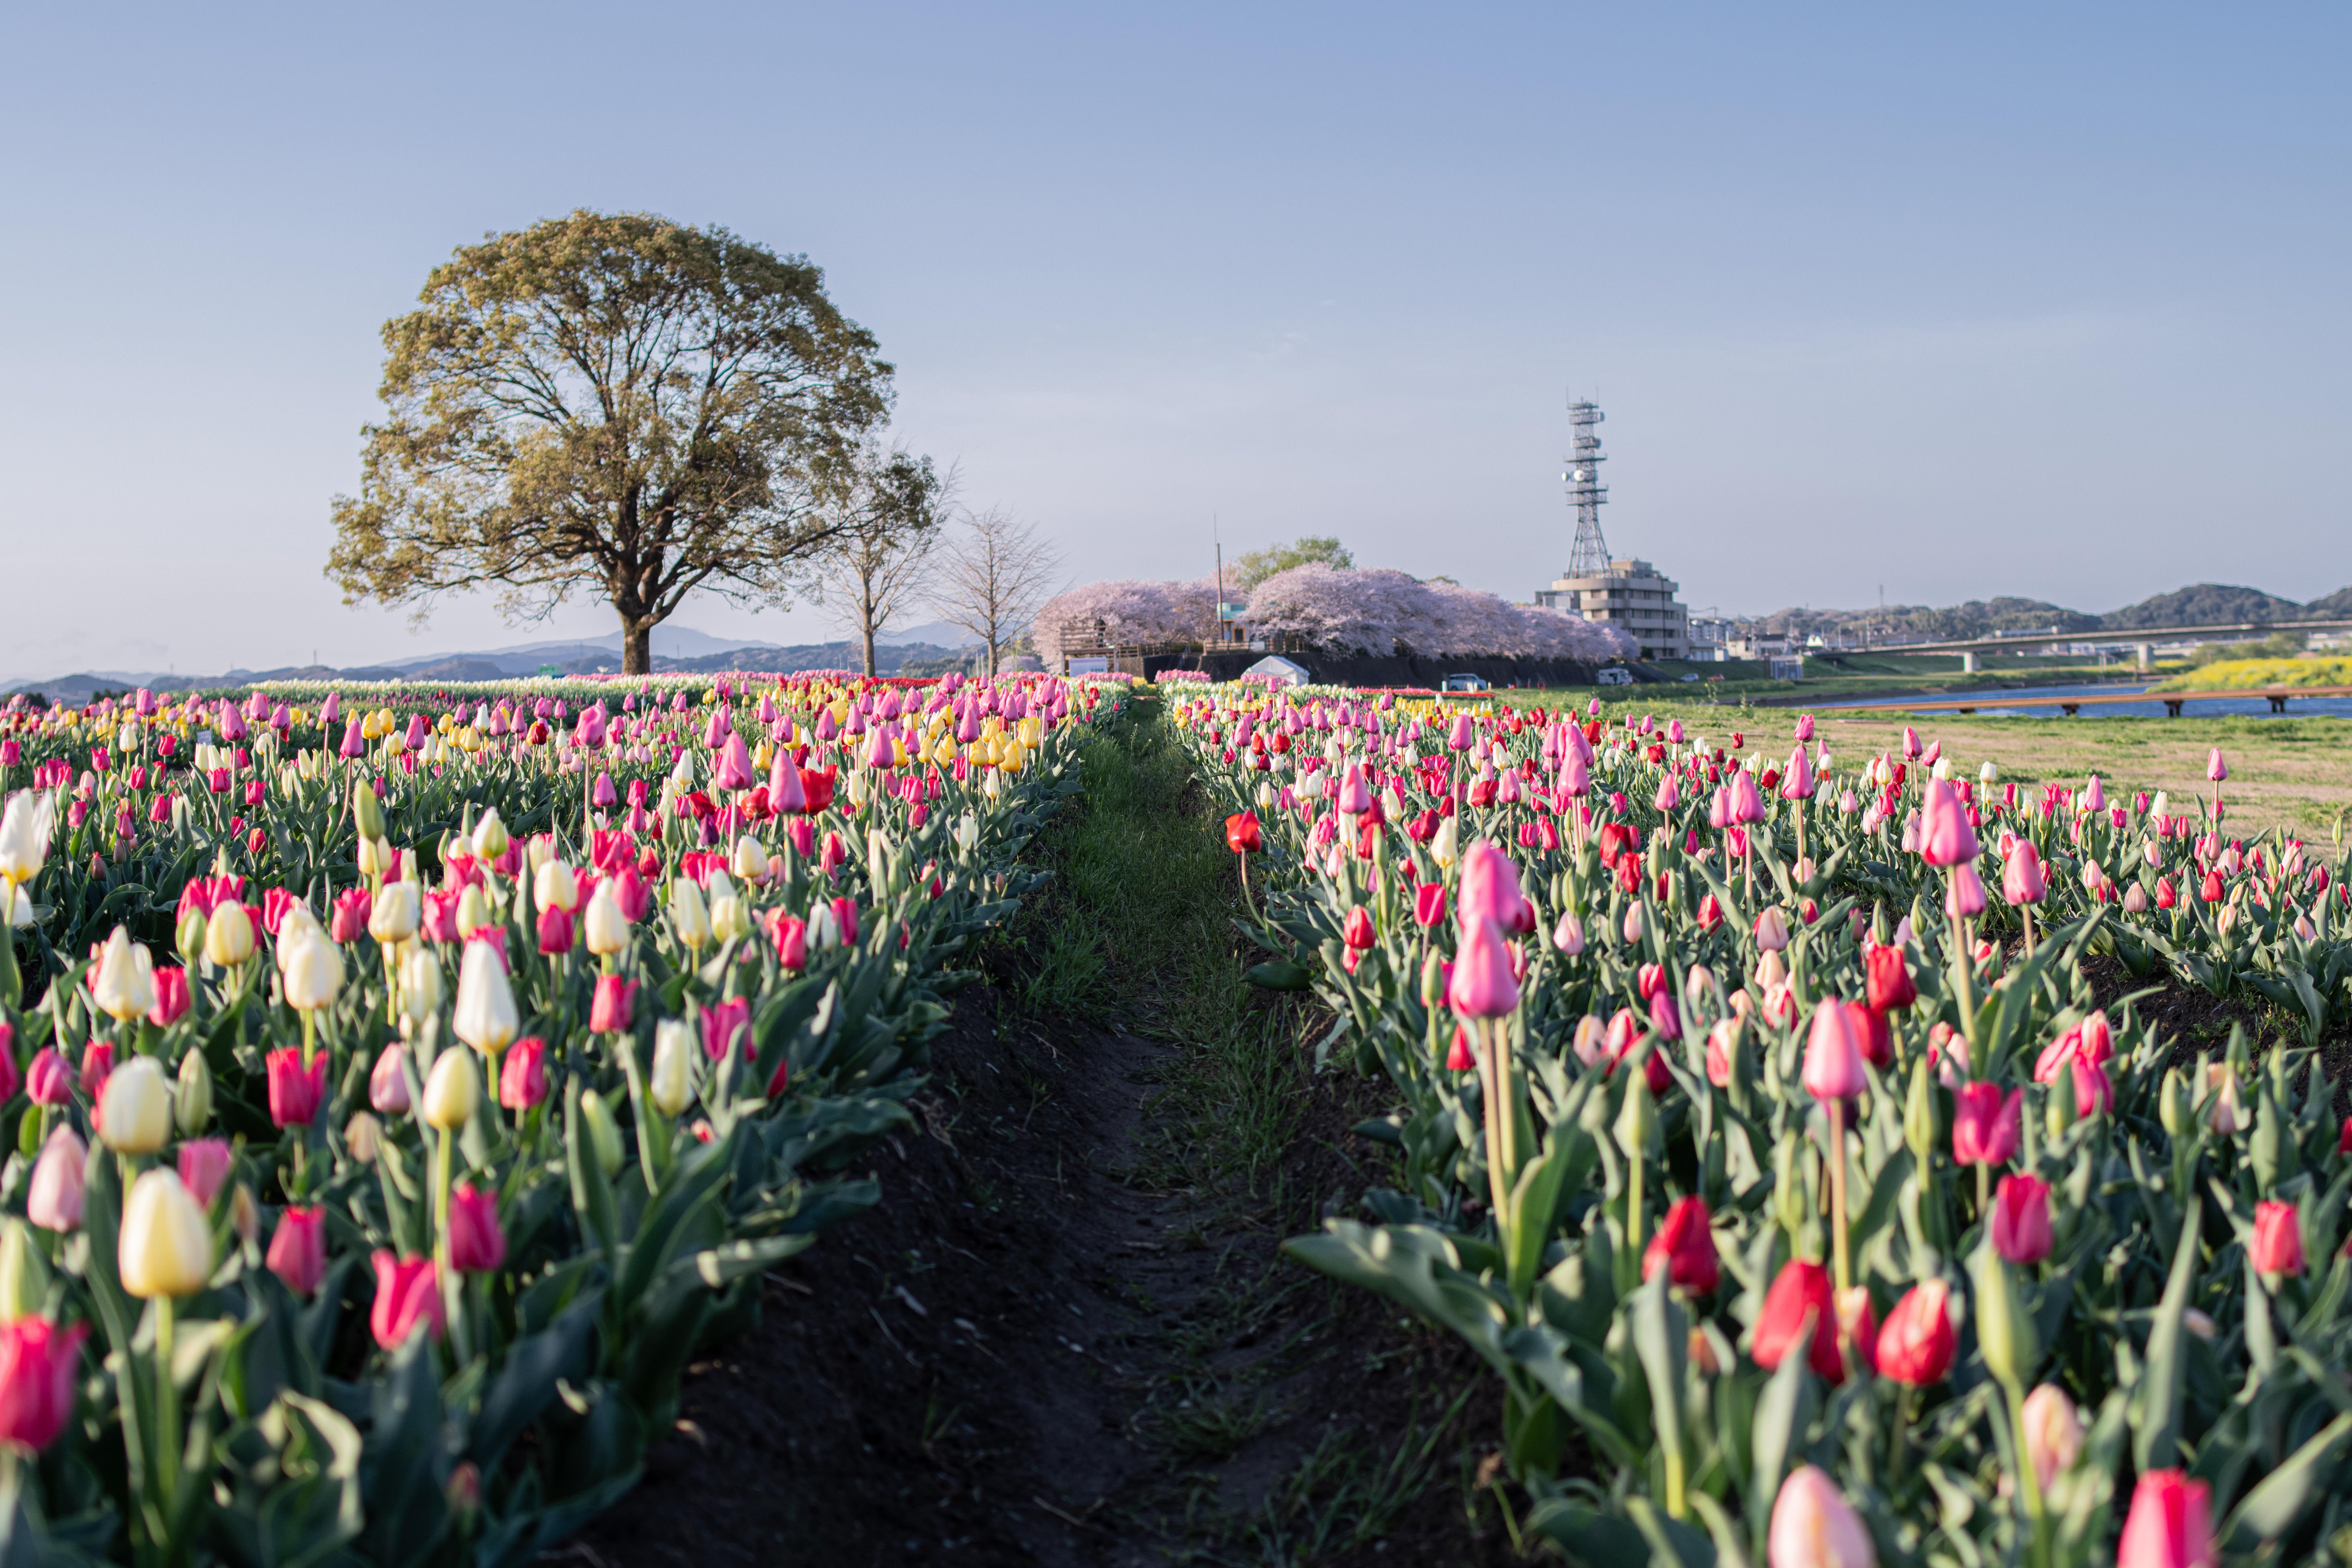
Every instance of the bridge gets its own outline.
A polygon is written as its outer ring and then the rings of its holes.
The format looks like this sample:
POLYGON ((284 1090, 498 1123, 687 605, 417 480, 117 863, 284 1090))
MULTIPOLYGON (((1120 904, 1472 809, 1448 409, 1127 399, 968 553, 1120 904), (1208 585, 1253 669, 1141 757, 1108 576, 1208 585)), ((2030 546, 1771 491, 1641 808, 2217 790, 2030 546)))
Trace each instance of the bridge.
POLYGON ((1960 654, 1965 673, 1978 670, 1977 656, 1985 652, 2011 651, 2081 642, 2120 644, 2136 647, 2138 668, 2152 668, 2155 643, 2192 637, 2206 641, 2290 631, 2333 631, 2352 629, 2352 619, 2339 618, 2128 629, 2125 631, 2083 631, 2021 634, 1919 643, 1885 644, 1856 648, 1823 648, 1822 657, 1843 652, 1895 654, 1960 654))
POLYGON ((1817 711, 1828 716, 1868 712, 1956 711, 1966 716, 1985 709, 2057 709, 2072 718, 2084 707, 2133 703, 2163 702, 2168 717, 2180 717, 2184 703, 2200 700, 2267 699, 2272 714, 2284 714, 2290 699, 2352 696, 2352 686, 2339 685, 2225 690, 2132 693, 2007 699, 1995 689, 1925 698, 1916 700, 1866 703, 1818 708, 1817 711))

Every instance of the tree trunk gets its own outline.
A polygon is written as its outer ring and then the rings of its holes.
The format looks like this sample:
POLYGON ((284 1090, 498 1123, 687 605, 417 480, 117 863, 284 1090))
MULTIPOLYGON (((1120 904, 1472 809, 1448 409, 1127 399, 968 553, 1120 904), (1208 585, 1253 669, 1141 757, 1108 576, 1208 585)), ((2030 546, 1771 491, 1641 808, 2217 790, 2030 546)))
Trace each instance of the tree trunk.
POLYGON ((635 624, 624 620, 623 673, 626 675, 648 675, 652 673, 650 648, 651 622, 635 624))
POLYGON ((862 632, 863 643, 864 674, 870 679, 876 676, 876 640, 874 626, 870 616, 864 619, 862 632))

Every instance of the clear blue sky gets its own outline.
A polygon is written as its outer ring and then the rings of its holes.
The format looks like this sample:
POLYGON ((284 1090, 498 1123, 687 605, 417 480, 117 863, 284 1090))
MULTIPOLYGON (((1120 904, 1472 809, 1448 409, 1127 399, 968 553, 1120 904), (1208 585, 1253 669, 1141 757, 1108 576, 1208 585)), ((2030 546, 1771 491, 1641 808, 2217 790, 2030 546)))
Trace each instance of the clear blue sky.
MULTIPOLYGON (((2352 582, 2344 455, 2352 411, 2352 100, 2343 90, 2352 15, 2340 6, 2084 6, 567 5, 15 8, 1 25, 6 237, 0 252, 0 674, 373 658, 611 628, 593 604, 518 633, 480 603, 446 605, 420 633, 398 612, 345 610, 322 575, 331 495, 356 487, 360 426, 375 413, 380 329, 456 245, 581 205, 655 211, 809 255, 899 366, 899 434, 1054 536, 1079 577, 1204 573, 1213 514, 1231 550, 1310 531, 1339 533, 1361 560, 1525 596, 1564 567, 1571 528, 1559 489, 1569 388, 1605 405, 1612 545, 1658 561, 1695 606, 1736 610, 2030 593, 2095 611, 2203 578, 2308 598, 2352 582)), ((749 614, 690 603, 678 622, 727 636, 822 636, 822 616, 749 614)))

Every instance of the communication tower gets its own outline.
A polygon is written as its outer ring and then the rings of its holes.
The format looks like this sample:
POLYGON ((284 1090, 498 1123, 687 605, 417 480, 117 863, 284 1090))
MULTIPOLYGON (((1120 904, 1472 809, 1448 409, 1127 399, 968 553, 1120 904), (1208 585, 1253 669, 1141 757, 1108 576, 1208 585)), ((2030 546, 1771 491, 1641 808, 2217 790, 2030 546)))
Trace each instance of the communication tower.
POLYGON ((1568 575, 1571 577, 1605 574, 1610 567, 1610 552, 1600 524, 1599 507, 1607 498, 1607 488, 1600 482, 1598 466, 1603 459, 1600 439, 1592 428, 1605 418, 1598 405, 1591 401, 1572 398, 1569 405, 1573 434, 1572 447, 1563 477, 1569 500, 1577 517, 1577 529, 1568 575))

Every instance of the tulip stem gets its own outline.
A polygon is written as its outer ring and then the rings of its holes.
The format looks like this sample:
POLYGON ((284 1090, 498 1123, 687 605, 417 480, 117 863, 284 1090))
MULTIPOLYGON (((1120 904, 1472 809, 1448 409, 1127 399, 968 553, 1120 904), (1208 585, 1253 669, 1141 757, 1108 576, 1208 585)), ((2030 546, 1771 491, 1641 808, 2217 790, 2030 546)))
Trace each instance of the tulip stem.
POLYGON ((1976 1056, 1975 1022, 1971 986, 1972 959, 1965 918, 1956 914, 1951 917, 1957 962, 1955 968, 1963 1037, 1969 1040, 1972 1070, 1978 1072, 1989 1071, 1989 1064, 1981 1064, 1976 1056))
POLYGON ((434 1254, 437 1264, 445 1273, 450 1268, 449 1225, 453 1131, 446 1127, 439 1129, 435 1168, 435 1205, 436 1235, 434 1240, 434 1254))
POLYGON ((1489 1033, 1486 1041, 1485 1060, 1481 1066, 1482 1099, 1486 1128, 1486 1152, 1490 1191, 1498 1243, 1507 1248, 1507 1187, 1504 1169, 1504 1140, 1500 1087, 1500 1066, 1493 1035, 1489 1033))
POLYGON ((2026 955, 2030 958, 2033 955, 2035 948, 2035 939, 2032 906, 2028 903, 2022 909, 2024 944, 2026 955))
POLYGON ((1908 1429, 1913 1422, 1916 1390, 1907 1384, 1900 1384, 1890 1439, 1888 1482, 1890 1491, 1901 1478, 1906 1455, 1908 1429))
POLYGON ((1992 1202, 1992 1167, 1979 1159, 1977 1163, 1977 1219, 1980 1222, 1985 1218, 1985 1205, 1992 1202))
MULTIPOLYGON (((1846 1218, 1846 1178, 1844 1147, 1844 1100, 1832 1098, 1827 1104, 1831 1125, 1830 1171, 1833 1254, 1837 1287, 1842 1292, 1850 1287, 1849 1250, 1846 1218)), ((1843 1319, 1840 1319, 1841 1337, 1843 1333, 1843 1319)))
POLYGON ((177 1490, 183 1457, 179 1454, 177 1390, 173 1367, 175 1334, 175 1302, 170 1294, 155 1296, 158 1426, 158 1489, 163 1494, 165 1516, 173 1513, 172 1500, 177 1490))
POLYGON ((2011 1421, 2019 1485, 2032 1528, 2032 1561, 2038 1564, 2047 1562, 2048 1551, 2045 1504, 2037 1469, 2029 1448, 2023 1406, 2023 1391, 2015 1384, 2005 1384, 2011 1421))

